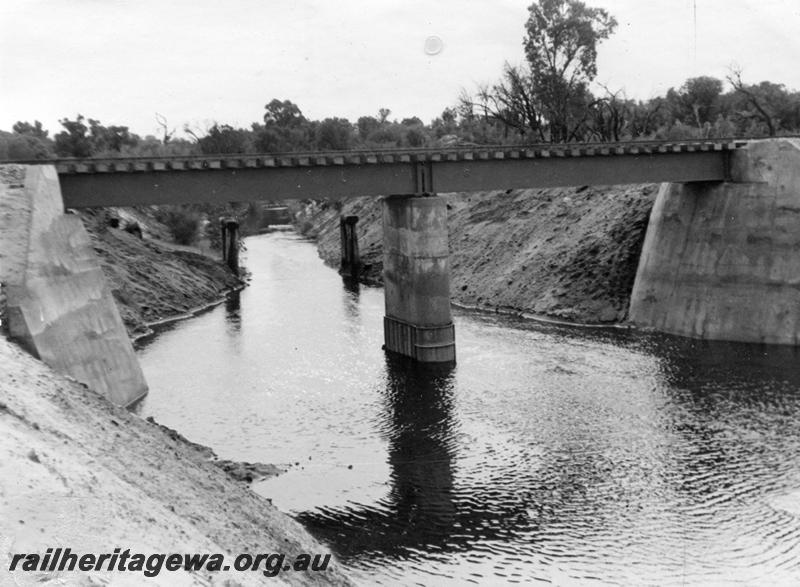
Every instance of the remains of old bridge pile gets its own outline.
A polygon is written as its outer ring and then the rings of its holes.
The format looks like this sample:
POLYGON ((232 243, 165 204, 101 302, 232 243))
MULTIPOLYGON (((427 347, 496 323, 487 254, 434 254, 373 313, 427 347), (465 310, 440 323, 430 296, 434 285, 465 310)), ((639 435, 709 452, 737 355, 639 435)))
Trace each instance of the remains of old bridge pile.
POLYGON ((631 298, 629 319, 636 324, 688 336, 754 342, 798 343, 800 312, 800 143, 792 138, 738 143, 718 143, 600 146, 421 153, 217 157, 206 160, 168 161, 56 162, 56 166, 3 166, 4 173, 24 173, 24 179, 5 183, 0 201, 3 222, 0 272, 7 300, 8 332, 53 367, 80 380, 118 404, 128 404, 143 394, 147 388, 83 227, 63 211, 63 207, 175 203, 191 198, 222 201, 319 197, 329 190, 332 195, 393 193, 383 200, 384 279, 386 300, 385 347, 424 362, 452 361, 455 357, 454 330, 450 318, 446 202, 435 193, 453 190, 549 186, 618 182, 673 181, 662 186, 650 221, 631 298), (56 170, 61 174, 62 200, 56 170))

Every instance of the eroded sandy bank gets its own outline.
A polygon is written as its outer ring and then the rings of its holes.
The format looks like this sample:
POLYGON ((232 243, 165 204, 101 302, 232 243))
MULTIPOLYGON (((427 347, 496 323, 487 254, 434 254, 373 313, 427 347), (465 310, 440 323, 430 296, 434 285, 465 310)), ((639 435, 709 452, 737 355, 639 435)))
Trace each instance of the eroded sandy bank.
MULTIPOLYGON (((71 584, 142 584, 144 577, 139 573, 102 572, 82 573, 8 573, 10 552, 44 553, 47 548, 59 546, 86 553, 112 552, 115 547, 143 553, 226 553, 226 560, 240 553, 285 553, 289 558, 301 553, 327 552, 302 527, 208 460, 208 453, 161 428, 111 404, 83 386, 57 374, 4 338, 0 338, 0 525, 0 582, 71 584)), ((285 573, 269 580, 259 573, 230 572, 211 573, 165 572, 150 581, 160 585, 256 584, 279 581, 294 584, 348 584, 335 561, 325 573, 285 573)))

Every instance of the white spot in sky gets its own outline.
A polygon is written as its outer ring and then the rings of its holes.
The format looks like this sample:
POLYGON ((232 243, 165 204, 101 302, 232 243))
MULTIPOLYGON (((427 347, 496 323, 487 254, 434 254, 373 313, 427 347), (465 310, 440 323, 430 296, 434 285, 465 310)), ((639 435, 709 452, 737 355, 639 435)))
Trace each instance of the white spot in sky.
POLYGON ((444 44, 441 38, 437 36, 430 36, 425 40, 424 49, 425 53, 429 55, 435 55, 441 52, 443 49, 444 44))

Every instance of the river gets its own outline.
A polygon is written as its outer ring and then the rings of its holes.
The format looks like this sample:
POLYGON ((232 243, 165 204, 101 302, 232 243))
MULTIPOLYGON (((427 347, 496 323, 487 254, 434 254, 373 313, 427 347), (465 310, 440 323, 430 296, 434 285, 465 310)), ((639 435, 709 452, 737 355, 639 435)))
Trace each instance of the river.
POLYGON ((382 352, 383 291, 379 288, 345 286, 340 276, 318 258, 314 245, 288 230, 247 238, 243 261, 253 276, 249 287, 216 309, 164 329, 138 351, 151 391, 137 410, 211 448, 223 458, 289 465, 287 473, 254 485, 256 491, 296 518, 335 552, 355 580, 364 584, 490 584, 521 583, 659 585, 800 584, 800 351, 787 347, 705 342, 622 329, 553 325, 499 315, 455 310, 458 365, 451 369, 415 366, 382 352))

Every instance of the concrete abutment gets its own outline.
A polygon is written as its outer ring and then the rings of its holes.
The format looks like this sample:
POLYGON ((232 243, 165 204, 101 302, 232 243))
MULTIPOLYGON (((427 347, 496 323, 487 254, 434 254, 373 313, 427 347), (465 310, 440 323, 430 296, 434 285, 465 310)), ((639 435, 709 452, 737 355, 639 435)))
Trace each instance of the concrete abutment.
POLYGON ((747 342, 798 344, 800 340, 800 141, 793 139, 771 139, 751 142, 731 154, 731 181, 662 185, 651 214, 630 302, 629 319, 635 324, 670 333, 698 338, 747 342))
POLYGON ((384 322, 385 348, 421 362, 444 363, 455 361, 455 334, 451 315, 449 283, 449 260, 446 201, 439 196, 403 195, 386 197, 383 201, 383 234, 385 315, 384 322))
POLYGON ((129 405, 145 395, 148 387, 110 290, 107 285, 88 234, 79 218, 64 212, 58 178, 54 167, 47 165, 2 165, 0 186, 0 281, 3 287, 7 335, 18 341, 30 352, 55 370, 72 377, 118 405, 129 405))

